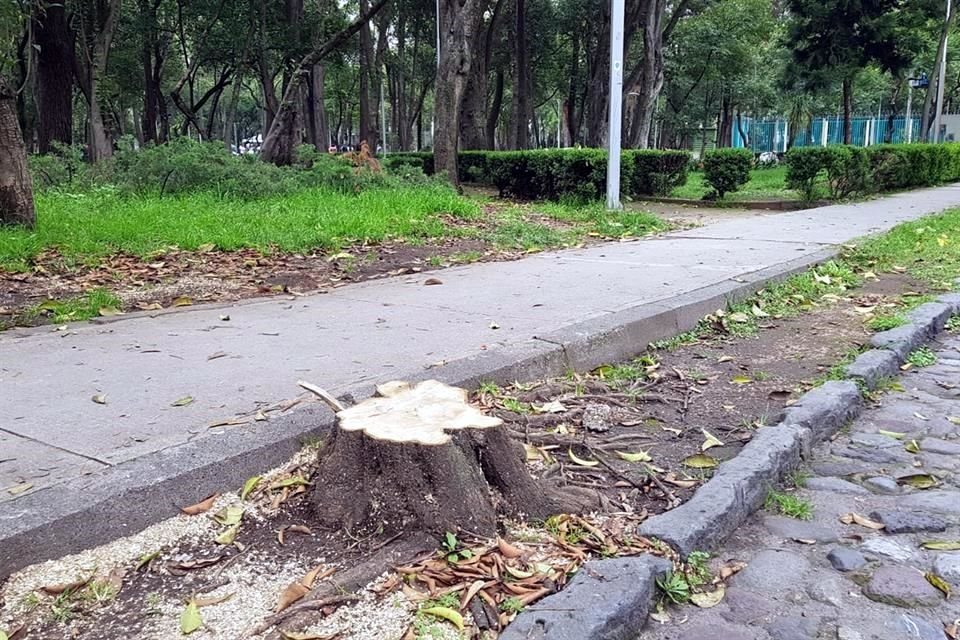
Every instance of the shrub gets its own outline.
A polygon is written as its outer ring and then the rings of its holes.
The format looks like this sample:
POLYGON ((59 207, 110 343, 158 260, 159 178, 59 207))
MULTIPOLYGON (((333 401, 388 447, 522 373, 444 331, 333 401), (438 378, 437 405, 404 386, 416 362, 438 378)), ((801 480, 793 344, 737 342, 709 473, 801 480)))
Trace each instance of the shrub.
POLYGON ((872 187, 869 156, 865 148, 852 146, 827 147, 831 152, 828 157, 827 176, 831 198, 836 199, 842 199, 854 195, 868 193, 872 187))
MULTIPOLYGON (((510 196, 522 199, 552 199, 596 200, 602 198, 606 188, 606 151, 597 149, 544 149, 532 151, 464 151, 459 154, 459 176, 461 180, 496 187, 502 196, 510 196)), ((624 150, 621 159, 621 189, 627 196, 664 195, 686 182, 690 160, 689 153, 681 151, 624 150)), ((392 173, 408 172, 413 168, 420 168, 428 175, 433 173, 433 156, 427 153, 401 153, 388 156, 383 165, 392 173)))
POLYGON ((784 160, 787 166, 786 181, 788 188, 799 191, 805 200, 813 200, 816 195, 816 185, 818 180, 826 175, 827 159, 829 152, 829 147, 793 147, 786 154, 784 160))
POLYGON ((165 145, 149 146, 140 150, 130 148, 117 151, 114 157, 91 166, 82 162, 78 151, 68 147, 46 156, 32 158, 31 162, 40 188, 66 188, 84 190, 101 185, 109 185, 121 193, 169 195, 189 193, 212 192, 222 197, 246 200, 293 193, 304 189, 321 188, 351 193, 377 187, 421 185, 436 182, 426 176, 413 160, 408 160, 404 170, 379 171, 376 162, 364 161, 360 155, 332 155, 308 145, 299 147, 295 166, 278 167, 248 155, 239 156, 229 153, 220 142, 202 143, 181 137, 165 145))
POLYGON ((793 148, 786 155, 788 188, 799 190, 807 200, 814 197, 818 180, 825 180, 832 198, 843 198, 853 195, 930 186, 960 179, 960 143, 914 144, 880 145, 865 148, 844 146, 793 148))
POLYGON ((718 199, 722 199, 727 193, 734 192, 747 183, 750 177, 750 171, 753 165, 753 153, 748 149, 719 149, 705 154, 703 162, 705 179, 715 191, 718 199))
POLYGON ((631 172, 628 193, 635 196, 639 195, 668 196, 676 187, 683 186, 687 181, 690 164, 690 154, 682 151, 638 150, 624 153, 625 159, 632 159, 633 168, 631 172))

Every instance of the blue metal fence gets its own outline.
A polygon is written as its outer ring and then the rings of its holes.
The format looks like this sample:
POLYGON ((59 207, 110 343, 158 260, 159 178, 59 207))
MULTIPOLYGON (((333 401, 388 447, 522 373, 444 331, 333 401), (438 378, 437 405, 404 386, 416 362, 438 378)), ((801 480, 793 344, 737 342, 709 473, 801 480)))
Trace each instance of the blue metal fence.
MULTIPOLYGON (((736 148, 749 148, 758 154, 766 151, 783 152, 788 149, 788 136, 792 138, 794 146, 823 146, 843 143, 843 118, 838 116, 814 118, 809 127, 799 131, 789 131, 788 123, 785 119, 765 120, 743 119, 743 129, 747 137, 746 141, 737 126, 733 127, 732 146, 736 148)), ((854 145, 866 146, 884 143, 890 122, 888 117, 856 117, 852 119, 852 141, 854 145)), ((893 120, 892 143, 907 143, 907 123, 905 117, 900 116, 893 120)), ((919 141, 920 118, 912 117, 910 123, 912 130, 912 141, 919 141)))

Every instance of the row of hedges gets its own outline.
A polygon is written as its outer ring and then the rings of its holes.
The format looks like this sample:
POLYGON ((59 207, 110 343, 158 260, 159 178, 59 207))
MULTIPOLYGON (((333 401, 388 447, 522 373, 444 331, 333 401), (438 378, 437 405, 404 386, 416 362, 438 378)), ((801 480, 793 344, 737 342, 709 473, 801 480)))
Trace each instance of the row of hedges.
POLYGON ((841 146, 792 148, 785 156, 787 167, 787 187, 800 191, 806 199, 814 199, 819 185, 825 180, 831 198, 840 199, 856 195, 931 186, 960 179, 960 143, 914 144, 880 145, 868 147, 841 146))
MULTIPOLYGON (((459 180, 497 187, 501 195, 525 199, 565 199, 595 200, 602 197, 606 189, 607 151, 595 149, 559 149, 527 151, 463 151, 458 156, 459 180)), ((621 159, 621 190, 630 197, 668 195, 675 187, 685 184, 690 163, 690 154, 680 151, 624 150, 621 159)), ((418 169, 429 175, 434 172, 433 155, 428 153, 403 153, 389 156, 385 159, 386 166, 393 171, 401 173, 411 169, 418 169)))

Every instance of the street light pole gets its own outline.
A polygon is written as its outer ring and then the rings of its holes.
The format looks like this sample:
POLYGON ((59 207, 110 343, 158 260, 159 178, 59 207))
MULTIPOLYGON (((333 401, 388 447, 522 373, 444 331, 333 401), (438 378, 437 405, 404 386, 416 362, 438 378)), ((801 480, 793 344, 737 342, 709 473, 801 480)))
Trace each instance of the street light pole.
POLYGON ((942 57, 940 61, 940 65, 937 89, 936 109, 933 127, 934 129, 934 142, 939 142, 943 108, 944 104, 944 88, 946 77, 946 70, 949 28, 951 17, 951 0, 946 0, 946 21, 944 35, 942 57))
POLYGON ((624 0, 611 0, 611 11, 609 111, 607 186, 607 210, 621 210, 620 189, 621 147, 623 61, 624 0))
POLYGON ((911 78, 908 84, 908 97, 906 109, 906 131, 905 140, 908 144, 912 142, 912 107, 913 85, 914 80, 911 78))

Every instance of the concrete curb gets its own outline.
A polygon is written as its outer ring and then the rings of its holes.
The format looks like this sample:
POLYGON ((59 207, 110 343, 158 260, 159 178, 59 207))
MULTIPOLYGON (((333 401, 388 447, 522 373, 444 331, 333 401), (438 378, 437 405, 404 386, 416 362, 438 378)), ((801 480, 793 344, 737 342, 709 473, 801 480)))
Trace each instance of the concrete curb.
POLYGON ((548 638, 552 640, 634 640, 646 621, 650 605, 656 590, 656 580, 672 568, 670 561, 648 555, 589 561, 562 591, 547 597, 526 609, 499 636, 500 640, 538 640, 548 638))
POLYGON ((874 389, 881 380, 899 375, 900 367, 912 351, 936 337, 951 316, 960 312, 960 294, 948 294, 909 312, 907 325, 874 335, 871 343, 878 348, 865 352, 844 369, 849 380, 829 382, 804 394, 796 404, 787 408, 776 426, 761 428, 737 457, 721 465, 713 478, 700 488, 689 501, 672 510, 651 518, 639 526, 639 534, 666 541, 685 557, 694 551, 714 549, 739 527, 763 502, 768 490, 786 474, 798 466, 802 458, 808 457, 813 446, 829 438, 862 411, 864 404, 856 381, 874 389))
MULTIPOLYGON (((25 566, 95 546, 140 530, 156 522, 177 514, 179 506, 191 504, 211 493, 238 489, 246 478, 284 463, 299 449, 304 438, 323 435, 333 425, 333 415, 317 404, 313 404, 263 423, 235 427, 221 435, 204 437, 0 504, 0 579, 25 566)), ((484 381, 502 383, 559 375, 572 368, 584 370, 637 355, 652 342, 692 329, 703 316, 745 298, 769 283, 776 282, 837 256, 837 249, 826 248, 778 265, 747 274, 742 279, 725 281, 670 299, 635 305, 514 345, 449 362, 443 366, 399 376, 413 380, 435 378, 456 386, 474 388, 484 381)), ((375 392, 372 383, 349 388, 344 396, 358 401, 375 392)))

